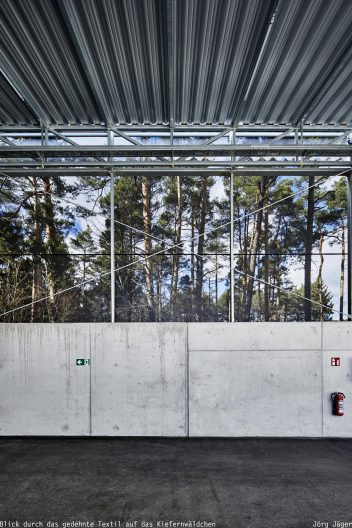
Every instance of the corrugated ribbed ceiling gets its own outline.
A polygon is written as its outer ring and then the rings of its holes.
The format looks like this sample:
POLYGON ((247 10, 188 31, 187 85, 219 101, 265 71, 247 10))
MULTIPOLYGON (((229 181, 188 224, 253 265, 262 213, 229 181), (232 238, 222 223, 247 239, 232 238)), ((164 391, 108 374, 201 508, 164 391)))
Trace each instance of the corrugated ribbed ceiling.
POLYGON ((352 0, 0 0, 0 125, 44 124, 48 125, 111 124, 239 124, 297 124, 302 120, 308 124, 352 124, 352 0))

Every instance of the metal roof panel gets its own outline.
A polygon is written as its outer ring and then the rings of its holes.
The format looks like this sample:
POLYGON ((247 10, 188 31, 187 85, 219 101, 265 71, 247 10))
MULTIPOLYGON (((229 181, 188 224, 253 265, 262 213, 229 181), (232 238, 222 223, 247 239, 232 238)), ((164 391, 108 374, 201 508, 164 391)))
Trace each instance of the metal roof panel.
POLYGON ((149 125, 175 124, 180 125, 235 125, 239 123, 292 125, 303 121, 312 124, 350 125, 352 118, 352 0, 24 0, 1 0, 0 5, 0 74, 0 123, 7 125, 38 123, 49 126, 94 124, 149 125))

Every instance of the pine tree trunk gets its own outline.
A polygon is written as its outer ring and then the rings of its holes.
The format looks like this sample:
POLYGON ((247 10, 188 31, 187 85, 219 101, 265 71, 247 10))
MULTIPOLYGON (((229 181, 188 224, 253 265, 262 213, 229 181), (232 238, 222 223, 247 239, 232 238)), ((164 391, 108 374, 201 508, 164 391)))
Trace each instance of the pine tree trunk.
POLYGON ((215 299, 216 317, 216 321, 218 318, 218 256, 216 253, 215 258, 215 299))
POLYGON ((254 277, 256 266, 256 262, 257 254, 259 247, 261 230, 262 226, 263 212, 264 197, 265 195, 266 179, 262 178, 260 185, 259 192, 259 198, 257 203, 257 207, 258 210, 255 221, 255 228, 254 230, 250 248, 250 257, 249 264, 247 290, 245 307, 244 316, 244 321, 249 321, 252 303, 253 295, 254 281, 254 277))
MULTIPOLYGON (((251 251, 251 241, 253 238, 253 234, 256 216, 255 214, 253 217, 253 227, 250 240, 249 242, 249 227, 250 223, 248 217, 245 217, 244 224, 244 259, 243 272, 246 274, 242 277, 243 285, 242 289, 241 308, 241 321, 245 321, 245 310, 248 280, 249 262, 248 262, 250 255, 247 253, 251 251)), ((247 209, 244 212, 245 216, 247 213, 247 209)))
POLYGON ((146 255, 145 265, 148 313, 148 321, 155 321, 154 297, 153 276, 153 267, 151 255, 152 251, 151 228, 151 191, 149 177, 142 177, 142 192, 143 214, 144 242, 144 248, 146 255))
POLYGON ((191 277, 191 320, 194 321, 195 309, 195 222, 193 206, 192 205, 191 222, 191 277))
POLYGON ((322 305, 324 304, 323 290, 323 286, 322 273, 324 260, 323 251, 324 235, 322 234, 320 235, 319 244, 319 248, 320 262, 317 280, 317 285, 319 293, 320 311, 320 321, 323 321, 324 310, 322 305))
POLYGON ((276 274, 276 287, 277 285, 276 292, 276 321, 280 321, 281 316, 280 312, 281 306, 281 274, 280 272, 281 258, 279 255, 277 259, 276 274))
POLYGON ((158 321, 161 322, 162 320, 162 262, 163 261, 159 260, 157 272, 158 279, 157 282, 157 293, 158 313, 158 321))
POLYGON ((49 294, 48 313, 49 322, 54 322, 56 318, 55 309, 55 292, 54 269, 54 257, 50 255, 54 250, 55 241, 54 240, 55 235, 54 220, 54 213, 51 195, 52 194, 50 177, 43 177, 44 191, 44 203, 45 225, 47 252, 50 254, 47 258, 46 272, 47 280, 47 285, 49 294))
POLYGON ((305 321, 311 321, 311 316, 312 312, 310 298, 311 300, 311 273, 312 251, 314 216, 314 201, 315 189, 313 186, 315 182, 315 176, 309 176, 308 202, 307 209, 306 235, 305 242, 305 254, 304 277, 304 297, 306 298, 304 302, 304 309, 305 321))
POLYGON ((34 237, 34 242, 32 247, 33 253, 32 261, 33 263, 32 288, 32 296, 31 315, 30 320, 32 323, 36 321, 37 315, 37 305, 36 301, 39 297, 41 286, 41 257, 37 254, 41 252, 42 245, 40 223, 40 205, 38 195, 38 188, 37 177, 33 176, 32 180, 33 206, 34 237))
MULTIPOLYGON (((132 277, 133 271, 132 273, 131 268, 127 268, 127 272, 126 285, 127 294, 125 298, 126 314, 126 320, 131 323, 132 320, 132 314, 133 298, 132 277)), ((129 251, 130 255, 133 255, 135 250, 133 242, 133 234, 132 230, 129 230, 129 251)), ((133 225, 133 221, 130 217, 130 225, 133 225)))
POLYGON ((266 185, 265 190, 265 196, 264 205, 266 208, 264 211, 264 249, 265 253, 264 260, 264 282, 265 280, 264 289, 264 321, 268 322, 270 318, 269 301, 269 247, 269 208, 267 207, 268 203, 268 190, 270 186, 266 185))
POLYGON ((276 320, 276 313, 274 307, 276 299, 277 290, 276 285, 277 274, 278 262, 278 255, 273 262, 272 271, 272 284, 270 302, 273 307, 272 314, 271 313, 272 319, 272 320, 276 320))
MULTIPOLYGON (((248 251, 251 252, 249 240, 249 223, 247 215, 247 210, 245 209, 243 213, 245 217, 243 224, 243 248, 241 257, 242 263, 242 270, 245 275, 241 275, 240 284, 241 284, 239 305, 238 312, 238 321, 245 321, 245 312, 246 296, 248 280, 248 271, 249 267, 248 262, 248 251)), ((251 241, 253 238, 253 232, 255 223, 256 215, 254 215, 253 220, 253 227, 251 237, 251 241)))
MULTIPOLYGON (((241 222, 240 217, 241 215, 240 208, 238 205, 237 210, 237 217, 239 218, 238 223, 238 239, 239 247, 238 266, 240 270, 244 271, 245 262, 244 257, 244 250, 245 252, 244 243, 244 238, 242 235, 242 226, 243 222, 241 222)), ((243 279, 244 277, 240 275, 237 286, 238 292, 238 301, 235 305, 236 313, 235 317, 238 321, 242 321, 242 316, 243 310, 242 308, 244 304, 243 301, 243 279)), ((231 312, 229 312, 229 321, 230 319, 231 312)))
POLYGON ((200 217, 198 227, 198 231, 199 235, 198 242, 196 262, 196 275, 195 296, 196 306, 197 320, 202 320, 203 304, 202 300, 203 288, 203 280, 204 262, 203 257, 205 238, 205 229, 207 209, 207 178, 202 178, 201 192, 200 217))
MULTIPOLYGON (((175 303, 177 303, 178 278, 179 276, 179 265, 180 261, 181 247, 174 247, 174 253, 172 266, 171 293, 170 305, 171 309, 170 312, 172 318, 174 314, 175 303)), ((178 245, 181 241, 182 225, 182 211, 183 203, 182 194, 181 177, 176 175, 177 193, 177 212, 175 215, 175 228, 174 245, 178 245)))

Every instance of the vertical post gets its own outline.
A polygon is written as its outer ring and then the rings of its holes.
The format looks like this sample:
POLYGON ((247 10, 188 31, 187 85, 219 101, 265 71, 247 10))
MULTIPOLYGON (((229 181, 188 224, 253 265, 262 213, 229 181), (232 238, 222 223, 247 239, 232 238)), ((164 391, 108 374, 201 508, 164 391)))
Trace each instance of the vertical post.
MULTIPOLYGON (((115 220, 114 216, 115 194, 115 179, 113 170, 111 171, 110 186, 110 228, 111 238, 110 236, 111 253, 110 258, 111 256, 111 322, 114 323, 115 321, 115 220)), ((108 128, 107 135, 107 142, 109 146, 112 146, 114 142, 114 136, 111 128, 108 128)), ((112 157, 109 155, 109 161, 112 161, 112 157)))
MULTIPOLYGON (((48 146, 49 142, 48 130, 47 126, 45 126, 42 131, 42 145, 44 146, 48 146)), ((45 156, 43 159, 43 162, 47 162, 47 158, 45 156)))
POLYGON ((348 259, 348 267, 347 274, 348 290, 347 307, 347 311, 349 315, 348 320, 352 321, 352 265, 352 176, 350 172, 347 177, 347 201, 348 207, 347 211, 348 221, 348 231, 347 235, 348 239, 347 243, 348 259))
MULTIPOLYGON (((170 144, 172 148, 174 144, 174 124, 172 121, 170 124, 170 144)), ((172 152, 172 159, 171 157, 172 162, 172 166, 174 166, 174 159, 173 150, 172 152)))
MULTIPOLYGON (((231 169, 230 180, 230 322, 234 322, 235 318, 234 313, 234 199, 234 173, 231 169)), ((230 143, 235 145, 236 139, 235 135, 237 131, 231 130, 230 135, 230 143)), ((232 155, 231 160, 232 161, 236 160, 232 155)))
POLYGON ((111 172, 110 187, 110 228, 111 236, 110 240, 111 248, 111 322, 114 323, 115 321, 115 231, 114 208, 114 188, 115 190, 114 181, 114 174, 115 173, 111 172))
POLYGON ((230 181, 230 241, 230 322, 234 322, 234 262, 234 205, 233 201, 234 181, 234 174, 231 170, 230 181))

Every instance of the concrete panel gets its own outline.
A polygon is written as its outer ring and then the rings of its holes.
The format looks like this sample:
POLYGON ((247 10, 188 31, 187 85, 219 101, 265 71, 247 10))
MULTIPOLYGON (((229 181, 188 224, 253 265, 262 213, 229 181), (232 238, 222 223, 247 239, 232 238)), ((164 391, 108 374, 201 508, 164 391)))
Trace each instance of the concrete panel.
POLYGON ((323 324, 323 389, 322 393, 323 399, 323 434, 327 437, 352 437, 352 323, 346 322, 328 322, 323 324), (344 404, 345 415, 342 417, 333 416, 332 411, 331 392, 343 392, 346 397, 344 404), (340 366, 331 366, 331 357, 340 357, 340 366))
POLYGON ((190 366, 189 380, 190 384, 190 436, 238 436, 282 436, 317 437, 322 435, 321 368, 321 356, 320 351, 307 350, 303 353, 295 351, 216 351, 212 352, 198 351, 190 352, 189 362, 190 366))
POLYGON ((75 363, 76 358, 89 358, 89 326, 80 324, 0 324, 0 435, 88 435, 90 431, 90 409, 89 400, 90 366, 77 367, 75 363))
POLYGON ((202 323, 189 323, 188 336, 189 350, 226 350, 230 351, 259 350, 307 350, 320 349, 321 345, 321 323, 315 323, 202 323))
POLYGON ((109 324, 95 325, 95 335, 92 342, 93 355, 92 360, 92 435, 121 436, 184 436, 186 432, 186 325, 182 323, 151 323, 147 324, 133 323, 113 325, 109 324))
POLYGON ((352 322, 323 322, 323 349, 332 351, 347 350, 352 351, 352 322))
POLYGON ((329 351, 324 351, 323 356, 323 435, 327 437, 352 437, 352 355, 351 351, 340 351, 336 353, 332 353, 329 351), (345 413, 343 417, 333 416, 332 411, 331 392, 343 392, 347 398, 344 401, 344 411, 345 413), (331 357, 340 357, 340 366, 331 366, 331 357))

